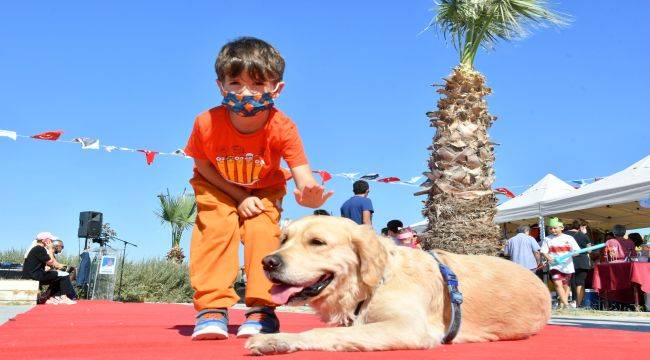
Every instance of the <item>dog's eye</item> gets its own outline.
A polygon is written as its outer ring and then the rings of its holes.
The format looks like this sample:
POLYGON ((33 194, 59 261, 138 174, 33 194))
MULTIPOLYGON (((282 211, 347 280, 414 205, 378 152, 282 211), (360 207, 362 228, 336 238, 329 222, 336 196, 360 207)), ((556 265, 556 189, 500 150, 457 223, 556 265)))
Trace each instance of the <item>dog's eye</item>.
POLYGON ((286 235, 282 235, 284 236, 281 236, 280 240, 280 244, 283 245, 288 241, 288 237, 286 235))
POLYGON ((309 244, 313 246, 323 246, 328 244, 324 241, 316 238, 310 240, 309 244))

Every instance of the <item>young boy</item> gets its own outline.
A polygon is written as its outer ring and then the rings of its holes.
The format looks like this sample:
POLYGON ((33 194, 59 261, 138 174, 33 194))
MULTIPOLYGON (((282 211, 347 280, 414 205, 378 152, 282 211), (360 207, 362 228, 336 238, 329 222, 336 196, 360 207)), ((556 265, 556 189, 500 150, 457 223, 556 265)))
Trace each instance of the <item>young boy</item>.
MULTIPOLYGON (((553 263, 554 258, 564 255, 571 252, 581 250, 573 237, 562 232, 564 228, 562 222, 557 218, 554 217, 549 220, 548 227, 551 234, 546 237, 543 242, 540 251, 543 256, 551 263, 553 263)), ((559 308, 569 308, 568 295, 570 290, 569 286, 570 280, 575 271, 572 257, 558 264, 551 264, 550 271, 551 278, 554 284, 561 303, 559 308)))
POLYGON ((245 245, 244 266, 248 282, 244 301, 250 309, 246 314, 246 321, 238 328, 237 337, 247 337, 259 333, 279 332, 279 325, 269 291, 272 284, 265 277, 261 259, 279 247, 279 225, 282 199, 286 193, 285 176, 280 167, 280 159, 284 158, 290 168, 296 187, 294 194, 297 202, 304 207, 319 208, 333 193, 325 192, 313 177, 296 126, 287 116, 273 107, 273 103, 283 89, 284 60, 275 48, 260 39, 243 37, 226 44, 221 50, 216 61, 217 85, 224 98, 222 104, 199 115, 196 120, 185 151, 195 160, 194 175, 190 182, 194 189, 198 211, 191 241, 190 258, 190 277, 194 292, 194 306, 198 312, 192 340, 228 338, 228 308, 239 300, 232 286, 238 271, 238 248, 240 241, 245 245))

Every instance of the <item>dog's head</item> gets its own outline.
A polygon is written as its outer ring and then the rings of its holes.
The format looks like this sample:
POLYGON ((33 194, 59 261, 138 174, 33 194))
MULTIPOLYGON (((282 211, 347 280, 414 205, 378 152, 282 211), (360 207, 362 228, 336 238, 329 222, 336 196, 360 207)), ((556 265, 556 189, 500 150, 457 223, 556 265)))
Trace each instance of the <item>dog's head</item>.
POLYGON ((371 227, 359 225, 347 219, 330 216, 310 216, 291 223, 281 234, 281 248, 262 259, 266 276, 275 284, 271 290, 274 302, 281 304, 296 302, 311 302, 331 295, 346 289, 356 289, 360 290, 374 287, 381 279, 387 255, 384 247, 371 227))

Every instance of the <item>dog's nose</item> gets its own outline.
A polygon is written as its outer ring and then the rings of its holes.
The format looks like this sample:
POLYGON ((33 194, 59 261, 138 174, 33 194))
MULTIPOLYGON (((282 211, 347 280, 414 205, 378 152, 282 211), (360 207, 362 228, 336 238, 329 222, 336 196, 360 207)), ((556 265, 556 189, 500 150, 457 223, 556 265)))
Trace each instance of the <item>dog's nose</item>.
POLYGON ((262 261, 263 266, 264 270, 270 271, 272 270, 276 270, 282 266, 283 264, 282 258, 278 255, 269 255, 265 257, 264 257, 262 261))

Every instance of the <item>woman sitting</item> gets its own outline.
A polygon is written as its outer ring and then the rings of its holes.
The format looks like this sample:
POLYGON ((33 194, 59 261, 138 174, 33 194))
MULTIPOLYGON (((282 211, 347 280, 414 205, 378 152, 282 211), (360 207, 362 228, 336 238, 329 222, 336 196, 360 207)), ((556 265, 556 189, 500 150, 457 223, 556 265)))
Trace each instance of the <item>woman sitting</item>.
POLYGON ((58 263, 52 255, 52 251, 47 249, 52 246, 52 241, 58 239, 48 231, 37 234, 36 243, 28 252, 23 265, 23 277, 38 281, 40 285, 49 285, 48 291, 51 297, 46 301, 46 304, 74 304, 77 297, 69 277, 68 273, 58 270, 65 268, 65 265, 58 263), (46 271, 45 266, 49 266, 52 270, 46 271))

